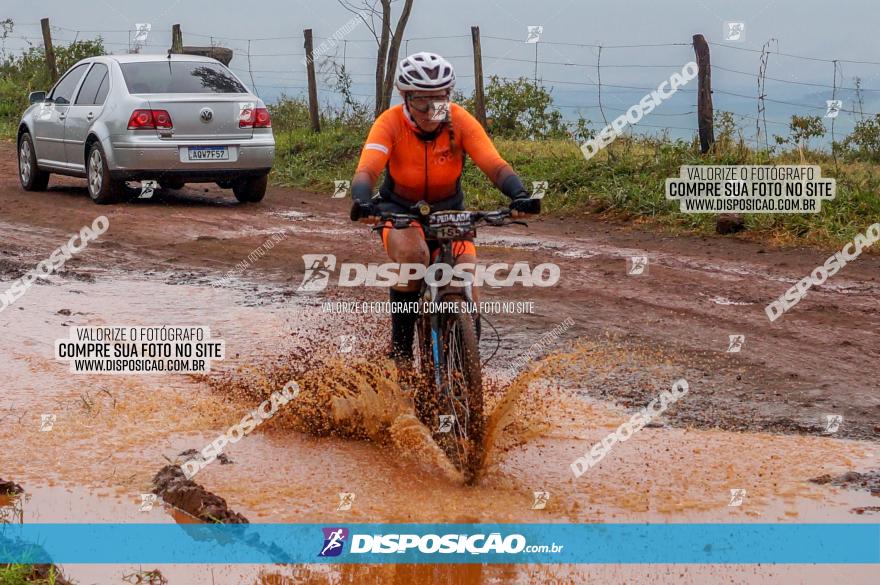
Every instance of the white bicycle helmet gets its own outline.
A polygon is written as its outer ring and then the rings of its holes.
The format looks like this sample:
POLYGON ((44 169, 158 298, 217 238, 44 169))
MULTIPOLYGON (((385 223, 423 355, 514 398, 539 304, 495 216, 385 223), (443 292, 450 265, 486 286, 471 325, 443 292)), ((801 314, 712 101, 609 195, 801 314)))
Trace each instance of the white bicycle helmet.
POLYGON ((441 56, 437 54, 428 52, 419 52, 404 58, 399 64, 396 77, 396 86, 399 91, 413 91, 452 90, 455 84, 455 76, 452 64, 441 56))

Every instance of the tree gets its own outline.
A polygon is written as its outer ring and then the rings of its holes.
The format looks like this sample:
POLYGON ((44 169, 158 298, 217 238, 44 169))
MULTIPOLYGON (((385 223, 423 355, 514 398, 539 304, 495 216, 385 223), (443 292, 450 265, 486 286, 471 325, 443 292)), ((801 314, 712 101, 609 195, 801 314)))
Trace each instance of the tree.
POLYGON ((733 114, 727 111, 715 110, 713 124, 715 136, 715 147, 717 152, 727 152, 734 144, 734 139, 737 128, 733 114))
POLYGON ((865 121, 864 110, 864 103, 861 77, 855 76, 853 80, 855 88, 855 99, 853 105, 853 110, 859 112, 859 121, 865 121))
POLYGON ((792 115, 789 127, 789 136, 787 139, 776 135, 776 141, 779 145, 787 143, 796 145, 803 162, 803 151, 806 144, 810 139, 824 136, 826 132, 820 116, 804 116, 792 115))
POLYGON ((14 27, 14 23, 11 18, 7 18, 0 22, 0 59, 5 59, 6 55, 6 41, 8 37, 13 31, 14 27))
MULTIPOLYGON (((21 113, 28 106, 28 95, 30 91, 51 89, 52 84, 46 64, 45 54, 42 45, 36 46, 32 45, 20 54, 14 55, 5 55, 0 64, 0 126, 4 123, 17 123, 21 113)), ((83 58, 106 54, 102 38, 91 40, 79 40, 66 45, 57 43, 54 48, 58 70, 63 73, 75 63, 83 58)))
POLYGON ((552 109, 552 98, 547 89, 523 77, 515 80, 505 80, 492 75, 485 91, 485 100, 487 116, 491 119, 490 129, 493 135, 501 137, 539 139, 569 137, 566 126, 560 111, 552 109))
POLYGON ((867 118, 857 123, 856 124, 851 134, 844 139, 842 145, 843 152, 853 158, 859 160, 864 160, 874 162, 880 162, 880 114, 876 114, 873 118, 867 118))
POLYGON ((329 66, 327 78, 329 83, 337 93, 341 94, 343 98, 343 105, 338 114, 339 119, 351 125, 363 123, 367 123, 369 114, 368 105, 357 100, 352 92, 353 83, 351 74, 347 70, 344 64, 339 64, 335 60, 329 59, 324 62, 329 66))
POLYGON ((396 24, 392 30, 392 6, 396 0, 362 0, 358 3, 352 0, 337 0, 344 8, 362 20, 376 40, 377 46, 377 53, 375 77, 375 115, 377 116, 389 107, 393 88, 394 76, 399 58, 399 51, 406 25, 410 16, 414 0, 405 0, 396 24))

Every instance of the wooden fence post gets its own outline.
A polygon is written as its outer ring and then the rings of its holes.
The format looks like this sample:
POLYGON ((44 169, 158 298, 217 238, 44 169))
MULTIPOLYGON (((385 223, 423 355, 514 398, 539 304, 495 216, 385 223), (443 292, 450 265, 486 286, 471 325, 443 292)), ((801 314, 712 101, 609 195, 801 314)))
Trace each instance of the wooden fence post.
POLYGON ((306 54, 306 58, 308 85, 309 110, 312 129, 315 132, 320 132, 320 121, 319 116, 317 91, 314 62, 313 57, 313 44, 312 29, 304 29, 304 46, 306 54))
POLYGON ((172 44, 170 52, 174 54, 182 54, 183 50, 183 42, 181 29, 180 24, 174 24, 172 27, 172 44))
POLYGON ((714 143, 713 110, 711 84, 711 72, 709 47, 707 42, 702 34, 695 34, 692 39, 698 67, 698 101, 697 108, 699 135, 701 147, 701 153, 705 154, 709 152, 714 143))
POLYGON ((58 74, 56 60, 51 35, 48 18, 42 18, 41 23, 42 33, 44 44, 46 63, 50 78, 53 85, 58 79, 58 74))
POLYGON ((475 102, 475 113, 477 119, 486 130, 487 124, 485 104, 483 74, 480 35, 480 31, 479 26, 471 26, 473 49, 474 66, 475 102))
MULTIPOLYGON (((702 34, 695 34, 692 39, 698 67, 698 101, 697 108, 700 145, 702 154, 708 154, 715 144, 713 121, 713 110, 711 86, 711 72, 709 47, 707 42, 702 34)), ((733 213, 722 213, 716 216, 716 232, 720 234, 730 234, 739 232, 746 228, 744 218, 741 214, 733 213)))

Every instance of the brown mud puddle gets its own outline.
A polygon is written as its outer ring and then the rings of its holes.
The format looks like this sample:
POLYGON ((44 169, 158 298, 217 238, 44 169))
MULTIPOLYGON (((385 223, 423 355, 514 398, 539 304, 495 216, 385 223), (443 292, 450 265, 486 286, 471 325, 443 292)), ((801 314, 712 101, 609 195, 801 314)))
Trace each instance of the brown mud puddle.
MULTIPOLYGON (((198 474, 198 482, 252 522, 703 522, 751 521, 844 522, 871 521, 870 515, 850 512, 877 503, 869 493, 809 483, 809 477, 869 471, 876 460, 876 443, 825 438, 663 427, 644 428, 579 479, 574 479, 568 465, 630 416, 627 409, 601 400, 589 390, 591 372, 605 371, 604 383, 621 392, 630 387, 632 372, 642 368, 646 394, 668 388, 681 375, 676 364, 598 340, 560 351, 511 383, 500 372, 487 368, 487 402, 491 416, 488 458, 479 485, 467 488, 452 478, 413 414, 393 371, 382 369, 381 360, 361 364, 354 358, 374 355, 388 325, 361 318, 361 328, 337 322, 312 301, 252 306, 229 300, 236 291, 189 285, 172 285, 121 279, 110 282, 63 282, 53 286, 36 286, 4 314, 4 394, 0 443, 0 475, 25 487, 19 521, 180 521, 162 504, 142 514, 140 494, 150 493, 154 473, 187 449, 199 449, 239 420, 257 402, 294 376, 302 387, 300 397, 263 426, 226 450, 233 465, 211 464, 198 474), (53 358, 51 340, 67 337, 69 324, 210 325, 213 336, 226 340, 228 360, 216 364, 217 373, 202 380, 189 376, 75 376, 53 358), (357 352, 341 352, 340 330, 357 335, 357 352), (547 508, 533 510, 534 491, 550 492, 547 508), (338 510, 341 491, 356 494, 351 510, 338 510), (729 507, 730 489, 746 489, 742 505, 729 507), (43 413, 57 415, 52 431, 39 430, 43 413), (317 353, 323 347, 321 364, 303 358, 317 353)), ((664 575, 673 582, 697 582, 717 573, 750 581, 758 575, 755 568, 595 567, 159 567, 170 583, 366 583, 372 582, 527 583, 543 580, 577 583, 588 577, 639 580, 649 574, 664 575)), ((64 572, 84 583, 119 583, 133 568, 69 565, 64 572)), ((784 579, 829 574, 781 567, 760 572, 784 579)), ((683 403, 701 393, 700 380, 693 380, 683 403)), ((861 578, 860 568, 847 568, 854 581, 861 578)), ((642 404, 633 395, 631 409, 642 404)))

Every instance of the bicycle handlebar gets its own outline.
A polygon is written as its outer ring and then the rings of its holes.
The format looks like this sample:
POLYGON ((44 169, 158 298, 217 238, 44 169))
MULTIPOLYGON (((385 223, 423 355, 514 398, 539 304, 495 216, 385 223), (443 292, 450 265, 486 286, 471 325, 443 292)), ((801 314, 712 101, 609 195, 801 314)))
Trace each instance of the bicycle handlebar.
MULTIPOLYGON (((507 221, 512 215, 512 211, 508 208, 500 208, 493 211, 448 210, 449 213, 457 213, 465 212, 470 214, 471 220, 475 227, 479 223, 484 223, 491 226, 500 226, 514 224, 527 225, 526 222, 517 220, 507 221)), ((423 222, 430 216, 413 213, 385 213, 378 215, 381 223, 371 228, 373 230, 379 230, 385 228, 384 223, 391 220, 393 229, 402 229, 408 227, 412 221, 423 222)))

